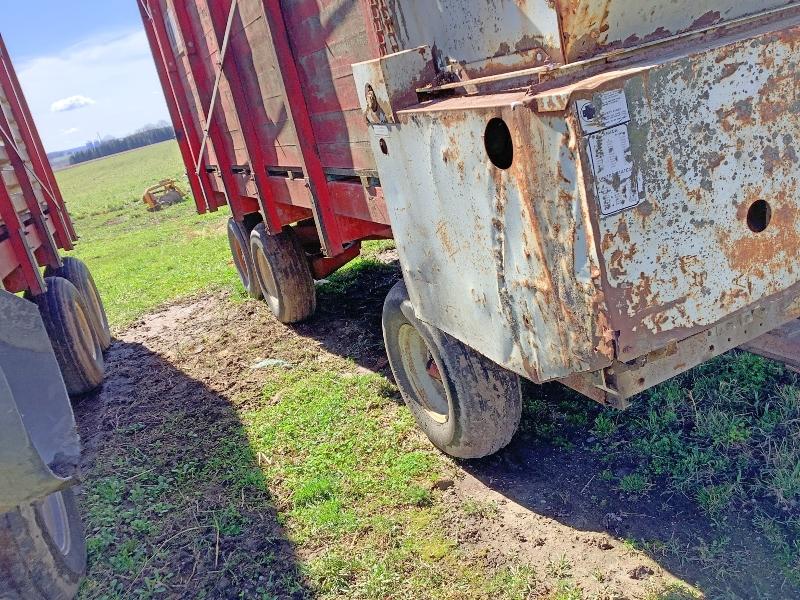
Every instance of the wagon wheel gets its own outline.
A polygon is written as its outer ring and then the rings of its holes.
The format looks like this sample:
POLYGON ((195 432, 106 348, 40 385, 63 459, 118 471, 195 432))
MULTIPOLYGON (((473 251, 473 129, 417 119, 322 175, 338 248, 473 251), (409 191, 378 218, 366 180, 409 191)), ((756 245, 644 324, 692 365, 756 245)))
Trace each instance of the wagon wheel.
POLYGON ((48 266, 44 273, 45 277, 60 277, 66 279, 76 287, 86 301, 90 322, 103 350, 107 349, 111 343, 111 334, 107 317, 102 300, 90 271, 84 262, 74 257, 64 257, 62 267, 54 269, 48 266))
POLYGON ((400 281, 390 291, 384 303, 383 316, 384 339, 390 365, 401 394, 420 427, 436 447, 450 455, 462 458, 477 458, 492 454, 509 443, 517 428, 521 414, 520 378, 439 329, 417 319, 404 283, 400 281))
POLYGON ((3 555, 0 561, 0 581, 3 585, 3 598, 24 600, 30 598, 42 598, 48 600, 64 600, 74 597, 86 567, 86 550, 84 533, 73 491, 68 489, 50 495, 41 501, 31 505, 21 506, 0 516, 0 547, 3 555))
POLYGON ((306 256, 294 232, 289 228, 275 235, 268 234, 263 223, 259 223, 252 231, 250 237, 250 247, 255 274, 266 302, 277 319, 284 323, 292 323, 304 320, 311 316, 316 308, 316 293, 313 279, 306 256))
POLYGON ((87 302, 77 288, 66 279, 59 277, 46 277, 47 289, 45 293, 34 297, 50 340, 69 395, 80 395, 91 391, 102 383, 104 375, 104 363, 100 341, 91 324, 91 312, 87 302))
POLYGON ((262 292, 255 273, 253 261, 250 248, 249 236, 246 227, 232 218, 229 218, 227 227, 229 244, 235 267, 242 283, 249 296, 256 299, 262 299, 262 292))

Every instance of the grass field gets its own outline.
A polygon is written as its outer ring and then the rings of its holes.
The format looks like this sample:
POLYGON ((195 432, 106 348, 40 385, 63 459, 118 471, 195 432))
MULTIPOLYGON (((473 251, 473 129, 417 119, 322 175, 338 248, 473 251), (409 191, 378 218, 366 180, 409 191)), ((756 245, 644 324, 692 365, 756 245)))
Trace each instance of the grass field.
POLYGON ((229 213, 225 209, 206 215, 197 215, 192 200, 154 213, 147 212, 141 198, 144 189, 164 178, 176 178, 187 189, 183 166, 176 142, 167 142, 59 171, 57 178, 80 239, 73 254, 89 263, 106 304, 109 319, 113 328, 123 327, 148 310, 177 297, 220 286, 234 286, 237 279, 229 254, 225 229, 229 213))
MULTIPOLYGON (((594 592, 609 574, 600 569, 581 580, 578 557, 550 556, 541 564, 513 552, 501 562, 462 541, 451 524, 459 519, 477 520, 478 528, 495 527, 499 507, 491 502, 447 503, 436 484, 464 473, 496 470, 503 477, 518 480, 523 474, 504 468, 506 457, 462 463, 443 458, 415 433, 410 413, 396 403, 396 389, 384 375, 361 372, 351 360, 311 350, 307 340, 286 329, 258 323, 274 357, 289 359, 293 368, 269 370, 254 393, 224 392, 227 418, 208 423, 201 408, 159 414, 157 398, 147 413, 128 408, 115 412, 115 426, 99 449, 83 494, 91 563, 81 595, 86 598, 175 597, 176 556, 210 560, 213 573, 196 574, 210 581, 224 577, 230 585, 225 593, 209 591, 207 597, 526 598, 564 600, 625 598, 613 591, 594 592), (280 568, 278 551, 249 545, 247 539, 264 535, 263 516, 272 514, 298 556, 297 570, 280 568)), ((521 439, 585 476, 566 503, 579 500, 606 518, 597 526, 620 540, 631 556, 647 556, 687 579, 709 598, 793 598, 800 589, 800 391, 796 377, 781 366, 743 352, 732 352, 641 395, 625 413, 599 408, 558 386, 526 387, 521 439), (646 512, 653 525, 620 535, 610 523, 620 513, 627 518, 646 512), (776 592, 745 593, 761 571, 777 574, 776 592), (765 553, 757 558, 747 552, 753 543, 765 553), (657 521, 660 513, 671 515, 672 523, 657 521)), ((230 290, 238 306, 263 317, 263 306, 244 300, 229 257, 225 235, 226 211, 198 217, 191 202, 147 214, 139 197, 145 186, 164 177, 183 177, 176 144, 166 143, 57 173, 81 238, 76 254, 90 263, 114 327, 118 332, 156 307, 211 288, 230 290)), ((373 259, 388 244, 375 244, 321 289, 322 305, 342 303, 366 279, 389 268, 373 259)), ((244 335, 202 331, 180 348, 181 370, 164 376, 164 396, 195 367, 198 374, 213 371, 218 364, 195 365, 190 349, 218 335, 232 345, 221 354, 240 352, 244 335)), ((646 598, 672 600, 699 597, 699 592, 680 585, 651 590, 646 598)), ((558 512, 555 521, 572 522, 558 512)))

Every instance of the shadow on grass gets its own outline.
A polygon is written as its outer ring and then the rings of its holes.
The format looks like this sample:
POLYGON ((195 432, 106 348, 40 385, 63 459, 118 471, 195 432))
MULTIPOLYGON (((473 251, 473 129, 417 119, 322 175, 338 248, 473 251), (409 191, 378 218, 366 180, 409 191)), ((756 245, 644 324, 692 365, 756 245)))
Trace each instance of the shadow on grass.
POLYGON ((292 326, 299 335, 316 339, 330 352, 350 359, 365 369, 391 375, 383 344, 381 318, 384 299, 391 288, 401 277, 399 264, 396 259, 384 262, 368 257, 354 261, 328 278, 328 282, 317 288, 317 312, 309 321, 292 326))
MULTIPOLYGON (((764 529, 756 526, 758 519, 773 519, 775 508, 768 498, 751 490, 736 502, 724 502, 713 511, 701 507, 696 497, 677 491, 666 478, 643 475, 635 454, 625 454, 625 445, 633 440, 619 440, 613 448, 591 430, 604 409, 555 382, 541 387, 526 383, 524 421, 510 446, 493 457, 460 463, 461 467, 489 487, 535 514, 546 516, 581 532, 603 532, 645 553, 677 577, 696 586, 711 598, 800 598, 800 591, 786 576, 786 565, 780 565, 781 543, 786 544, 790 562, 798 550, 789 533, 782 543, 767 539, 764 529)), ((318 313, 310 322, 296 326, 297 333, 318 340, 331 352, 351 358, 361 366, 392 376, 386 362, 381 333, 381 313, 384 296, 399 277, 399 266, 366 259, 330 277, 331 282, 320 289, 318 313)), ((676 424, 667 437, 685 447, 684 454, 700 453, 705 460, 714 461, 715 447, 698 443, 697 432, 676 424)), ((627 427, 627 435, 635 437, 640 419, 653 418, 641 410, 620 416, 620 427, 627 427)), ((734 464, 725 466, 736 472, 736 445, 728 447, 734 464)), ((758 461, 751 461, 747 469, 764 468, 758 461)), ((658 459, 656 449, 645 459, 652 462, 658 459)), ((741 469, 741 477, 754 477, 754 473, 741 469)), ((660 406, 656 401, 649 410, 659 412, 660 406)), ((740 450, 746 461, 748 449, 740 450)), ((733 416, 735 409, 724 407, 733 416)))
POLYGON ((286 539, 259 465, 260 457, 253 454, 235 410, 229 401, 179 370, 142 345, 116 341, 106 354, 107 380, 100 392, 77 400, 74 407, 84 447, 84 471, 89 478, 80 495, 89 553, 89 567, 79 598, 126 598, 130 597, 299 598, 308 596, 291 543, 286 539))
MULTIPOLYGON (((649 556, 669 572, 703 592, 707 598, 764 599, 786 599, 800 597, 800 590, 786 577, 777 557, 779 548, 769 542, 755 525, 762 510, 770 511, 771 502, 763 498, 754 498, 740 505, 731 504, 715 519, 695 501, 671 485, 667 477, 647 477, 643 464, 598 440, 579 416, 581 412, 560 408, 563 402, 589 403, 558 384, 548 384, 537 389, 531 384, 526 387, 528 403, 535 397, 538 410, 524 413, 520 429, 510 445, 493 457, 462 463, 462 468, 484 484, 531 512, 550 518, 581 532, 602 532, 649 556), (559 430, 543 432, 537 413, 543 407, 557 415, 559 430)), ((590 405, 584 407, 585 414, 598 415, 601 410, 590 405)), ((693 598, 678 594, 667 598, 693 598)))

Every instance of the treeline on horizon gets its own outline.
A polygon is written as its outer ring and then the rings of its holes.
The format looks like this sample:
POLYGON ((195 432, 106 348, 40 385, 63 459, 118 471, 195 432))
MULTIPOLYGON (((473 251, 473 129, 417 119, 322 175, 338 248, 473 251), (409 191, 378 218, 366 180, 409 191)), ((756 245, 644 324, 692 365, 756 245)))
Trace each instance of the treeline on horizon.
POLYGON ((131 135, 120 138, 107 137, 103 140, 88 142, 86 147, 71 154, 68 164, 73 165, 130 150, 176 138, 172 126, 166 125, 139 130, 131 135))

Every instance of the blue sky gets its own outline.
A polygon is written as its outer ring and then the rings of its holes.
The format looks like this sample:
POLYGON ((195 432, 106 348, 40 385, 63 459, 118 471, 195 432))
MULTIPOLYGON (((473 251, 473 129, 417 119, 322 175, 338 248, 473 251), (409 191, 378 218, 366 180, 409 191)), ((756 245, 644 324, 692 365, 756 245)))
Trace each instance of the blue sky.
POLYGON ((123 136, 144 125, 168 119, 168 114, 141 22, 136 0, 29 0, 20 2, 7 2, 3 8, 0 29, 10 53, 46 148, 51 151, 79 146, 99 135, 123 136))

